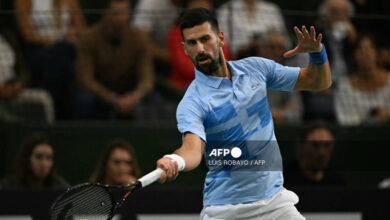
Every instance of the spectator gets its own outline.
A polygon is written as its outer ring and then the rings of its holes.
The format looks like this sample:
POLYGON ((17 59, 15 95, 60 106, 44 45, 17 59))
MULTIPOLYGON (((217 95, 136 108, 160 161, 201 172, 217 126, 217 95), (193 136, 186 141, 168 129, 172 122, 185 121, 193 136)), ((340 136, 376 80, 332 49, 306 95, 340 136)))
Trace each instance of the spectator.
POLYGON ((69 187, 68 183, 56 173, 54 162, 54 151, 52 146, 48 139, 44 134, 38 133, 33 133, 25 138, 15 161, 15 169, 13 175, 5 178, 2 185, 3 189, 63 189, 69 187))
POLYGON ((28 79, 28 74, 23 64, 22 57, 20 53, 20 49, 12 32, 1 27, 0 28, 0 120, 5 121, 38 121, 50 123, 54 122, 54 111, 53 102, 49 93, 41 89, 35 89, 27 88, 28 79))
POLYGON ((132 114, 135 107, 141 100, 153 87, 153 70, 149 53, 147 37, 141 34, 139 30, 128 25, 130 17, 130 0, 109 0, 107 8, 107 12, 101 21, 89 29, 81 39, 79 50, 77 77, 83 89, 76 97, 76 117, 87 119, 90 118, 98 119, 107 118, 130 118, 134 117, 132 114))
MULTIPOLYGON (((180 32, 180 28, 178 24, 175 24, 171 29, 168 36, 168 49, 170 56, 175 58, 171 60, 171 72, 169 76, 169 82, 175 89, 182 90, 182 95, 184 95, 184 92, 195 77, 194 72, 195 67, 188 56, 184 52, 182 45, 183 39, 180 32)), ((210 0, 187 0, 184 8, 206 8, 212 11, 213 7, 213 2, 210 0)), ((225 57, 229 60, 229 49, 226 43, 223 48, 224 53, 225 57)))
POLYGON ((377 63, 377 48, 374 39, 368 35, 362 35, 357 41, 354 51, 353 56, 355 60, 354 64, 356 68, 354 72, 351 76, 340 79, 340 84, 344 85, 337 88, 337 95, 335 100, 336 104, 336 109, 338 122, 342 125, 359 125, 363 123, 386 123, 390 122, 390 77, 388 71, 379 67, 377 63))
POLYGON ((136 156, 134 148, 125 141, 118 139, 110 142, 109 143, 102 153, 96 168, 90 180, 92 182, 97 182, 110 185, 127 185, 132 183, 137 180, 140 176, 140 170, 138 165, 136 156))
POLYGON ((348 74, 350 51, 351 46, 356 39, 356 31, 351 21, 354 10, 353 6, 349 0, 324 0, 323 4, 318 8, 323 18, 322 26, 319 31, 323 34, 327 41, 324 41, 325 46, 328 53, 328 57, 331 68, 333 85, 332 88, 322 92, 318 92, 314 93, 310 92, 302 92, 303 110, 303 119, 306 121, 319 120, 326 120, 330 122, 336 122, 334 98, 334 89, 339 85, 338 80, 339 78, 348 74))
MULTIPOLYGON (((259 54, 256 55, 273 60, 278 63, 289 66, 296 66, 301 67, 306 66, 309 61, 307 54, 299 54, 291 58, 287 59, 283 58, 283 54, 288 48, 288 39, 286 35, 279 31, 273 29, 269 29, 265 34, 265 35, 259 43, 259 54)), ((274 122, 279 123, 285 123, 296 124, 301 122, 301 102, 299 94, 273 90, 268 90, 267 93, 268 99, 272 114, 274 122)))
POLYGON ((237 56, 242 53, 248 53, 255 45, 257 36, 266 33, 267 30, 271 29, 275 29, 284 33, 287 33, 284 20, 279 8, 276 4, 263 0, 236 0, 234 1, 229 1, 220 7, 218 11, 218 20, 220 23, 221 30, 225 30, 225 35, 230 43, 230 47, 232 54, 237 56))
POLYGON ((383 15, 388 14, 388 10, 390 7, 390 1, 379 1, 357 0, 351 0, 355 8, 356 15, 353 21, 355 25, 357 30, 361 33, 369 33, 376 38, 378 48, 378 60, 381 67, 386 69, 390 71, 390 43, 388 39, 390 38, 390 22, 384 18, 379 18, 383 15), (378 17, 374 20, 369 18, 373 17, 378 17))
POLYGON ((331 159, 334 146, 334 135, 328 126, 321 122, 318 121, 306 126, 302 133, 301 139, 303 140, 303 143, 299 145, 299 153, 298 160, 287 165, 284 171, 285 177, 285 184, 288 186, 329 186, 344 185, 345 183, 344 179, 337 173, 329 169, 329 163, 331 159))
POLYGON ((342 76, 346 76, 350 72, 348 68, 348 59, 350 52, 351 45, 355 42, 357 35, 355 26, 353 24, 351 19, 354 14, 354 8, 352 4, 349 0, 324 0, 324 2, 319 9, 320 13, 323 17, 323 22, 322 27, 319 31, 328 39, 324 43, 327 49, 330 65, 331 63, 332 78, 334 82, 337 82, 337 79, 342 76))
POLYGON ((172 26, 176 22, 176 18, 181 8, 183 0, 140 0, 136 6, 135 10, 135 14, 133 22, 134 25, 147 33, 151 40, 151 53, 155 61, 156 65, 156 69, 160 72, 165 74, 168 73, 169 68, 168 64, 172 61, 166 45, 168 35, 169 31, 172 26))
POLYGON ((73 77, 76 52, 74 44, 77 42, 80 32, 84 29, 84 21, 81 13, 77 13, 80 9, 77 0, 15 0, 15 9, 21 12, 16 14, 18 26, 26 44, 26 61, 32 72, 32 86, 48 90, 54 99, 56 113, 56 117, 60 119, 69 118, 70 114, 70 88, 73 77))

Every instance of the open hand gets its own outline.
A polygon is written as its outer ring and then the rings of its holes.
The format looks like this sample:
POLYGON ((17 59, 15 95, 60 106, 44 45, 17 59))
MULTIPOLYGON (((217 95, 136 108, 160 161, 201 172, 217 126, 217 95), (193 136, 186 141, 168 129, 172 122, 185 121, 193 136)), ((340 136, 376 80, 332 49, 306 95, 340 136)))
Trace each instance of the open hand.
POLYGON ((322 41, 322 35, 321 33, 316 36, 316 32, 314 26, 310 26, 310 34, 309 32, 305 26, 302 26, 302 31, 297 27, 295 25, 294 30, 298 39, 298 45, 293 49, 286 52, 282 55, 286 58, 290 57, 298 53, 314 53, 321 52, 322 48, 321 39, 322 41))

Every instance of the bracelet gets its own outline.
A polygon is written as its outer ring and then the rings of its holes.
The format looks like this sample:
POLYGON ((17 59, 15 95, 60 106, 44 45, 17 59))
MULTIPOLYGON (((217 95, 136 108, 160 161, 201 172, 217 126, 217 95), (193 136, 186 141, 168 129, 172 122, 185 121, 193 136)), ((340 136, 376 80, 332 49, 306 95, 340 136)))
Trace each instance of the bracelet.
POLYGON ((167 157, 173 160, 174 161, 176 161, 178 165, 178 170, 181 171, 185 168, 185 160, 180 156, 176 154, 168 154, 170 155, 166 155, 163 157, 167 157))
POLYGON ((327 55, 325 47, 325 46, 322 42, 322 45, 323 47, 321 52, 317 53, 309 53, 310 59, 311 62, 316 65, 323 65, 327 60, 327 55))

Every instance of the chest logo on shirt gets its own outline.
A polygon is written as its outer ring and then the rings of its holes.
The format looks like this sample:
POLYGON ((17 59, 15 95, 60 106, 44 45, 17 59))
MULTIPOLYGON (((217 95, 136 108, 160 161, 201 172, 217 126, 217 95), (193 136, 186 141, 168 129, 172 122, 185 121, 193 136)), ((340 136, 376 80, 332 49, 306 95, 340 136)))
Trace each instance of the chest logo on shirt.
POLYGON ((254 90, 260 86, 260 83, 259 83, 252 85, 251 89, 254 90))

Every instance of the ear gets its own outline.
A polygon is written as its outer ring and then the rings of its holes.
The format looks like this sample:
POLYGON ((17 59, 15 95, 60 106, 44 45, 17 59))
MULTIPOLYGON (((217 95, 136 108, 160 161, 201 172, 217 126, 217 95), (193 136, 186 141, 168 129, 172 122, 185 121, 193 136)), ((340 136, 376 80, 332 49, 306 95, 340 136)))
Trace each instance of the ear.
POLYGON ((187 49, 186 51, 185 43, 183 42, 181 42, 181 44, 186 55, 188 56, 187 49))
POLYGON ((218 31, 217 37, 218 35, 219 42, 219 46, 222 47, 225 43, 225 37, 223 32, 221 30, 219 33, 218 31))

